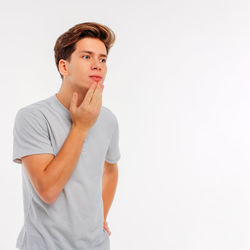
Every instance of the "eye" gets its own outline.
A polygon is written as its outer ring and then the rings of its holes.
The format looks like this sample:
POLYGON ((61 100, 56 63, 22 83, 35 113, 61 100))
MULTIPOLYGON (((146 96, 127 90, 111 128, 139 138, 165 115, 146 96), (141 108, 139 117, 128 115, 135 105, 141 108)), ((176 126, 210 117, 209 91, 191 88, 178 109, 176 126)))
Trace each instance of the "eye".
POLYGON ((88 55, 84 55, 83 57, 90 57, 88 55))
POLYGON ((106 62, 106 59, 100 59, 105 61, 102 62, 106 62))

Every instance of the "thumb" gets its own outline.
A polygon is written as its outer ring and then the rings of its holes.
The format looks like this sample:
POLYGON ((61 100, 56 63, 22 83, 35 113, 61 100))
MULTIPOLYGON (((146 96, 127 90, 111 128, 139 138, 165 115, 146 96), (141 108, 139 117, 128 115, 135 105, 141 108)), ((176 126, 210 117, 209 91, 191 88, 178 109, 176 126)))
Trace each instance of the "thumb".
POLYGON ((76 107, 77 108, 78 94, 77 92, 74 92, 72 97, 71 100, 70 106, 70 110, 75 111, 76 107))

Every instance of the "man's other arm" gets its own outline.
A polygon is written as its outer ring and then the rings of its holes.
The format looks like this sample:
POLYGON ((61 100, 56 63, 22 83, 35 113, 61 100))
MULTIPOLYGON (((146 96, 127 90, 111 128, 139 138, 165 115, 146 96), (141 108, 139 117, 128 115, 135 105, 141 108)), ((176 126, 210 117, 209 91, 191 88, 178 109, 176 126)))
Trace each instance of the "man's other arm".
POLYGON ((118 167, 117 163, 113 164, 111 164, 105 161, 104 166, 102 180, 102 194, 104 210, 104 220, 106 220, 108 212, 110 208, 113 201, 116 190, 117 185, 118 181, 118 167))

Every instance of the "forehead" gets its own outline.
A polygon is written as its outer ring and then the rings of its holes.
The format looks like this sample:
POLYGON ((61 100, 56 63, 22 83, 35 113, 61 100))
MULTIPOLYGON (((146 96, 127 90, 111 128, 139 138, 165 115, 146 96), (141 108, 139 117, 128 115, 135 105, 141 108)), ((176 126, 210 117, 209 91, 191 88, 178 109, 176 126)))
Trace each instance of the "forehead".
POLYGON ((86 37, 87 38, 83 38, 78 41, 75 46, 75 52, 78 53, 81 51, 85 50, 92 51, 97 54, 107 54, 106 48, 103 42, 100 40, 96 38, 92 38, 86 37))

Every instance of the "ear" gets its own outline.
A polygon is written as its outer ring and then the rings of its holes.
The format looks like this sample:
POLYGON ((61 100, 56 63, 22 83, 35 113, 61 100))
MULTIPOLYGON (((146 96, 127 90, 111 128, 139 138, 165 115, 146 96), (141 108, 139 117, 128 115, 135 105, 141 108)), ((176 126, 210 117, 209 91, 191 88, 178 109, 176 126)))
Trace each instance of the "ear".
POLYGON ((68 62, 66 60, 62 59, 60 59, 58 63, 58 67, 60 72, 63 76, 68 76, 69 72, 68 71, 68 62))

